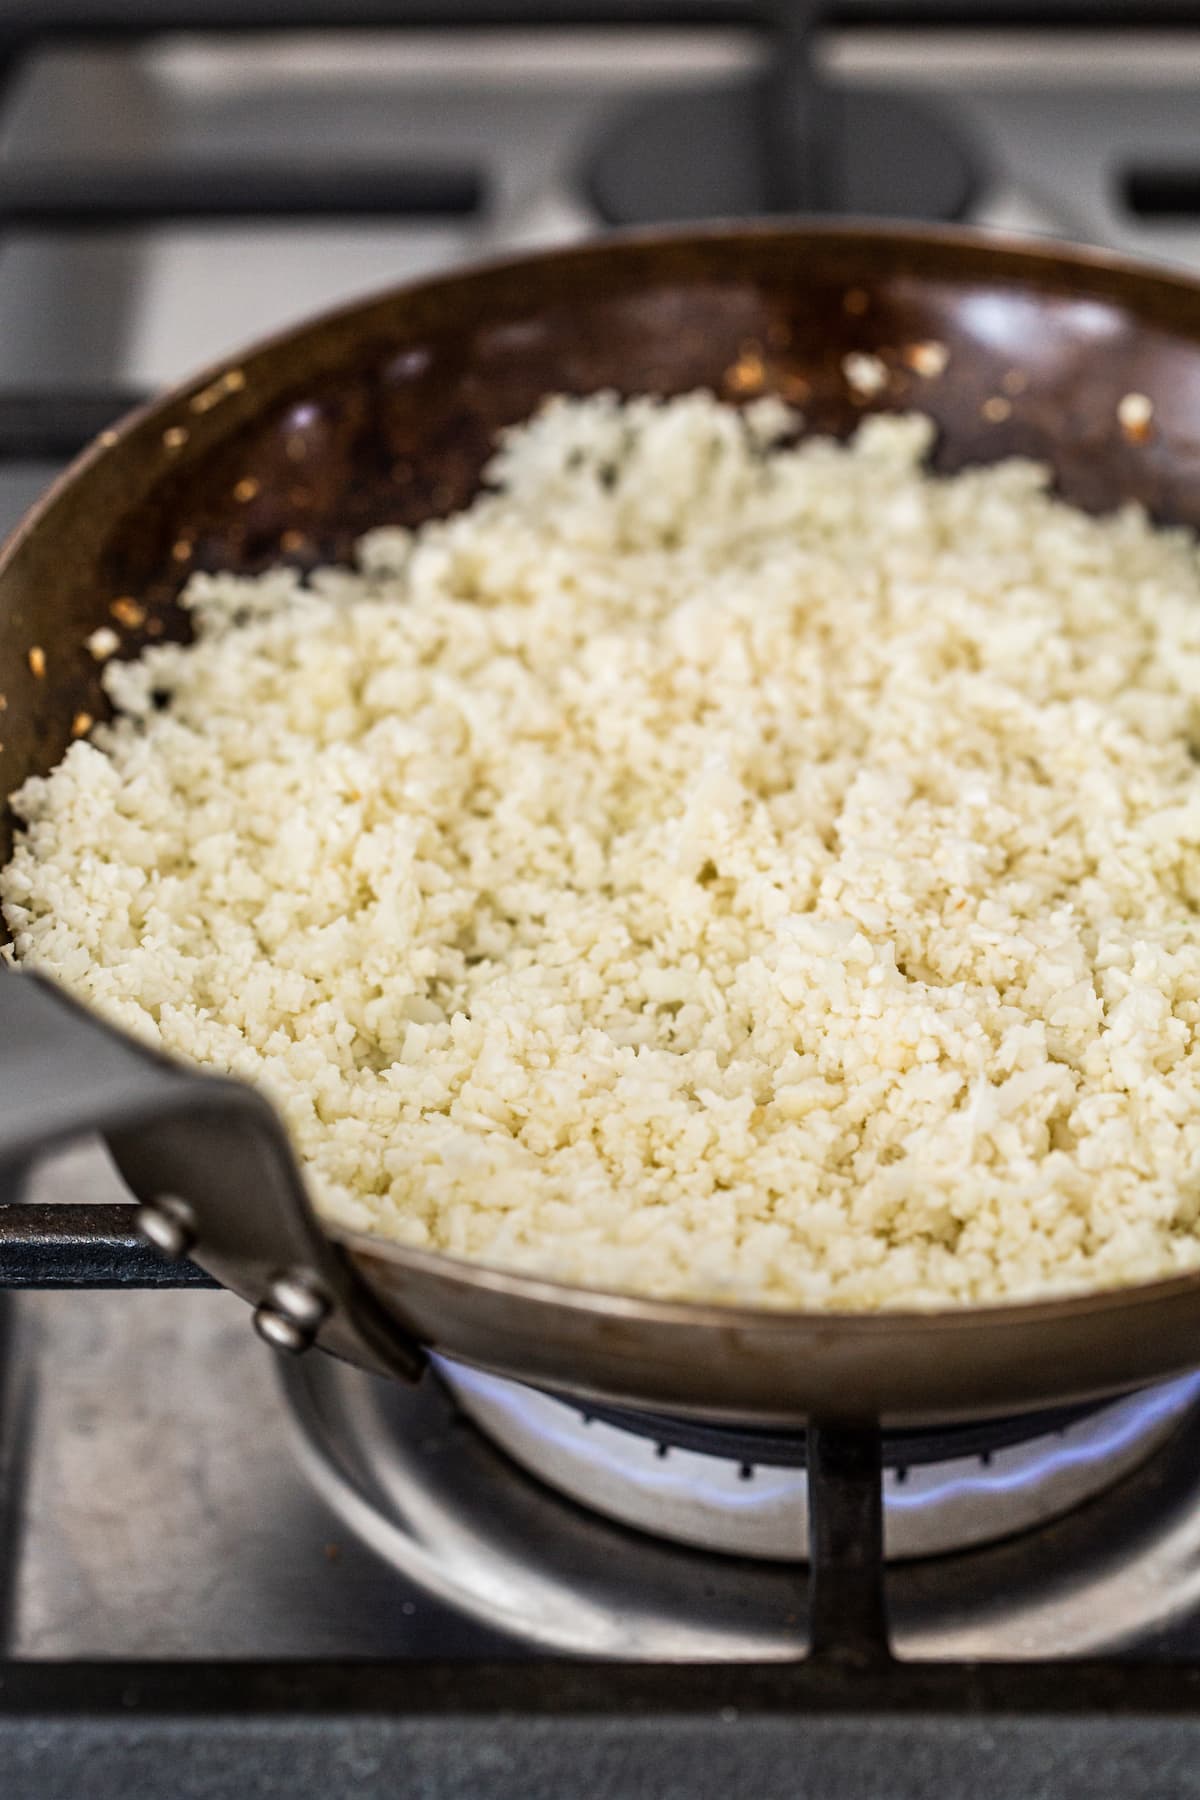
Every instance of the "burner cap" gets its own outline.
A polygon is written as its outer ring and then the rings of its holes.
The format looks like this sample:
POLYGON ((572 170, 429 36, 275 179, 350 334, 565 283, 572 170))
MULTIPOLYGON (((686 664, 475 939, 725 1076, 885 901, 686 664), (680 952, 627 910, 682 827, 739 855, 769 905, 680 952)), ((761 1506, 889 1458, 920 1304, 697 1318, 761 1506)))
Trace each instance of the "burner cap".
MULTIPOLYGON (((663 94, 622 111, 592 149, 581 179, 587 197, 606 224, 631 226, 755 216, 778 210, 767 200, 763 178, 761 81, 753 76, 715 89, 663 94)), ((828 199, 821 209, 865 216, 950 221, 963 218, 979 187, 978 171, 960 136, 932 109, 910 98, 872 91, 822 93, 822 158, 828 199)))

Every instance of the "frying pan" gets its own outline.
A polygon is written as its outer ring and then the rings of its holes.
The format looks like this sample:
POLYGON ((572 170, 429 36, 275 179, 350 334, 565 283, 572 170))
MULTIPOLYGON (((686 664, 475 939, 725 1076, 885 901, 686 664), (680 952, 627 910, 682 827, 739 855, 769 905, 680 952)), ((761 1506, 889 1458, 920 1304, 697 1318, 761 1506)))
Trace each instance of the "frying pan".
MULTIPOLYGON (((102 435, 23 523, 0 558, 0 793, 53 766, 84 721, 108 712, 85 637, 122 607, 128 649, 188 630, 175 596, 191 571, 346 558, 360 532, 385 522, 413 524, 468 501, 496 429, 525 417, 548 391, 682 392, 703 385, 737 401, 775 390, 802 405, 809 429, 846 435, 867 408, 920 406, 937 420, 939 469, 1024 453, 1048 462, 1068 499, 1095 511, 1135 497, 1162 520, 1200 525, 1200 283, 1091 252, 949 232, 831 224, 630 236, 474 270, 391 292, 291 331, 201 376, 102 435), (867 398, 846 376, 853 352, 878 355, 888 382, 867 398), (1151 428, 1121 429, 1117 407, 1130 392, 1153 400, 1151 428)), ((35 976, 0 975, 0 1167, 11 1171, 66 1134, 102 1129, 159 1245, 194 1260, 253 1304, 263 1333, 294 1348, 313 1341, 376 1370, 415 1375, 423 1347, 547 1388, 650 1410, 774 1424, 816 1421, 944 1422, 1108 1395, 1200 1364, 1200 1274, 1046 1303, 865 1315, 726 1308, 588 1291, 320 1228, 274 1113, 249 1087, 157 1059, 35 976)), ((10 852, 12 818, 0 820, 0 861, 10 852)))

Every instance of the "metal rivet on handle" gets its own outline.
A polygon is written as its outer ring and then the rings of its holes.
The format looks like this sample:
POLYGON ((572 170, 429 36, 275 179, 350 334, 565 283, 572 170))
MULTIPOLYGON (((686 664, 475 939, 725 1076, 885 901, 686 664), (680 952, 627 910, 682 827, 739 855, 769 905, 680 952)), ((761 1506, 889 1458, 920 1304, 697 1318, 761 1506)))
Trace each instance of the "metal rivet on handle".
POLYGON ((197 1244, 198 1232, 195 1217, 189 1205, 177 1196, 160 1194, 154 1201, 140 1206, 134 1215, 134 1225, 141 1236, 167 1260, 176 1261, 184 1259, 197 1244))
POLYGON ((271 1283, 266 1297, 254 1311, 253 1323, 260 1337, 275 1348, 296 1354, 308 1349, 314 1342, 319 1328, 331 1309, 330 1301, 315 1278, 303 1271, 292 1271, 276 1277, 271 1283))

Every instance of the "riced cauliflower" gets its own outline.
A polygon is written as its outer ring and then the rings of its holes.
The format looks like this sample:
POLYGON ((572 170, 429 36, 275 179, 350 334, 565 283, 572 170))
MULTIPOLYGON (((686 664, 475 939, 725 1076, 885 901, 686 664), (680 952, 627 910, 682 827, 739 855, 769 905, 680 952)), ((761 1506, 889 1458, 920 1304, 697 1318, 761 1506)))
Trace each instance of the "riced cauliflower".
POLYGON ((198 637, 104 665, 117 716, 14 797, 23 830, 0 890, 17 957, 45 970, 144 1040, 258 1083, 283 1111, 323 1214, 359 1231, 596 1287, 800 1308, 926 1307, 1041 1296, 1200 1268, 1200 555, 1191 534, 1154 528, 1134 506, 1095 520, 1050 496, 1045 470, 1018 460, 937 480, 923 469, 932 429, 921 417, 868 417, 849 445, 802 439, 776 401, 740 412, 700 393, 673 401, 555 400, 502 443, 481 498, 457 517, 365 538, 358 570, 195 578, 188 592, 198 637))

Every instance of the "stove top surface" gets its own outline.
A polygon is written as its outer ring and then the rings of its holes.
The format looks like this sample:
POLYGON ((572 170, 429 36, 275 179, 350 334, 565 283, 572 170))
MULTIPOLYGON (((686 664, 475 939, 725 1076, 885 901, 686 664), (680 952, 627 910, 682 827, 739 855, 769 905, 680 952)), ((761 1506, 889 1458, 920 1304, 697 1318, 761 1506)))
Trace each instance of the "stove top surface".
MULTIPOLYGON (((590 154, 630 102, 742 83, 762 60, 754 39, 744 31, 578 30, 567 32, 291 34, 244 40, 177 33, 133 49, 52 47, 37 54, 17 78, 0 117, 0 165, 94 165, 101 174, 143 163, 204 178, 247 164, 267 174, 333 144, 346 171, 445 163, 480 175, 483 205, 458 217, 170 223, 92 233, 43 229, 11 233, 0 274, 0 382, 157 386, 284 324, 342 300, 468 257, 581 236, 599 225, 583 181, 590 154)), ((1172 33, 831 31, 818 40, 816 60, 845 94, 879 90, 923 105, 966 147, 977 172, 969 218, 1013 230, 1044 231, 1200 264, 1200 210, 1155 188, 1154 171, 1195 172, 1194 96, 1200 71, 1200 29, 1172 33)))
MULTIPOLYGON (((386 1792, 389 1758, 425 1754, 399 1710, 448 1706, 432 1661, 510 1669, 513 1717, 554 1712, 536 1670, 545 1654, 743 1664, 763 1735, 724 1747, 739 1711, 701 1686, 676 1694, 670 1669, 618 1679, 607 1701, 625 1744, 646 1733, 644 1794, 699 1794, 699 1776, 766 1799, 835 1760, 847 1792, 888 1766, 899 1794, 946 1784, 926 1735, 891 1716, 839 1724, 848 1702, 837 1672, 814 1675, 820 1720, 806 1719, 802 1747, 786 1736, 794 1697, 753 1665, 784 1669, 806 1642, 803 1570, 669 1544, 583 1509, 511 1463, 433 1382, 410 1394, 317 1360, 278 1371, 237 1300, 216 1292, 22 1293, 13 1306, 0 1486, 18 1520, 0 1593, 0 1636, 27 1674, 16 1703, 41 1720, 55 1714, 62 1662, 135 1658, 160 1675, 81 1673, 71 1744, 47 1725, 23 1796, 87 1791, 133 1793, 119 1727, 79 1724, 89 1708, 142 1706, 154 1717, 128 1754, 173 1755, 178 1795, 261 1790, 386 1792), (247 1671, 252 1659, 388 1659, 409 1675, 363 1678, 352 1704, 371 1716, 348 1735, 331 1713, 350 1704, 342 1676, 247 1671), (219 1725, 237 1697, 271 1713, 287 1703, 330 1719, 312 1733, 219 1725), (171 1660, 240 1659, 227 1692, 212 1671, 198 1699, 171 1660)), ((305 146, 335 144, 349 168, 452 165, 478 177, 483 202, 454 216, 185 223, 8 232, 0 265, 0 392, 133 393, 157 385, 325 305, 471 257, 577 238, 598 226, 578 171, 617 106, 752 75, 759 52, 739 31, 485 33, 275 34, 247 41, 180 32, 132 48, 57 46, 33 57, 0 108, 0 172, 60 162, 228 175, 241 159, 278 174, 305 146)), ((1194 147, 1200 30, 1183 12, 1173 31, 1036 30, 831 30, 818 48, 830 79, 932 106, 966 145, 979 171, 969 217, 988 227, 1057 234, 1200 268, 1200 160, 1194 147)), ((899 1653, 929 1660, 1098 1656, 1200 1660, 1200 1424, 1190 1413, 1110 1490, 1030 1534, 905 1565, 889 1575, 899 1653)), ((987 1721, 936 1740, 987 1757, 996 1792, 1195 1791, 1194 1741, 1166 1716, 1143 1726, 1101 1717, 1113 1705, 1193 1706, 1186 1673, 1173 1689, 1103 1671, 1080 1688, 1093 1724, 1041 1719, 1052 1690, 997 1672, 996 1696, 948 1669, 945 1690, 915 1678, 904 1704, 987 1721)), ((425 1793, 482 1796, 497 1769, 524 1798, 563 1790, 542 1780, 539 1743, 470 1723, 471 1699, 425 1793)), ((124 1197, 102 1155, 86 1145, 41 1170, 30 1198, 58 1202, 124 1197)), ((46 483, 55 465, 0 444, 0 529, 9 527, 46 483)), ((600 1721, 594 1735, 561 1738, 577 1791, 604 1795, 617 1726, 600 1721)), ((492 1676, 488 1703, 504 1704, 506 1676, 492 1676)), ((860 1710, 879 1699, 870 1682, 854 1691, 860 1710)))

